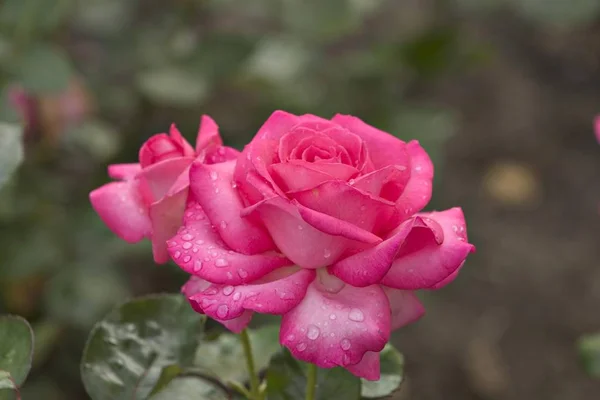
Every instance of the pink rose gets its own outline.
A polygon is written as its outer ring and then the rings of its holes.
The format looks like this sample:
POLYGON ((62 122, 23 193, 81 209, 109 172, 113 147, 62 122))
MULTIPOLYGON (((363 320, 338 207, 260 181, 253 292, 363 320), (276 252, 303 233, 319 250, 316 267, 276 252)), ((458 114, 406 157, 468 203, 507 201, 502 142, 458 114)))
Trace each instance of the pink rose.
POLYGON ((222 322, 230 329, 237 332, 247 325, 253 312, 283 315, 279 339, 296 357, 325 368, 343 366, 356 375, 374 380, 379 378, 379 353, 389 339, 391 331, 418 319, 425 311, 413 291, 419 289, 437 289, 453 280, 467 256, 474 248, 467 240, 464 217, 459 207, 441 212, 418 213, 431 199, 433 167, 427 154, 416 141, 406 143, 353 117, 337 115, 330 121, 311 115, 297 116, 279 111, 271 116, 237 160, 213 165, 194 163, 190 172, 191 201, 184 217, 184 225, 168 243, 170 253, 175 262, 193 276, 183 289, 194 309, 222 322))
POLYGON ((151 238, 154 258, 157 263, 165 263, 169 258, 166 246, 166 240, 175 234, 181 224, 188 194, 190 164, 195 160, 200 163, 213 164, 233 159, 240 153, 236 150, 222 145, 217 126, 210 117, 203 115, 195 149, 186 141, 175 126, 171 126, 169 135, 163 133, 152 136, 142 146, 139 153, 140 162, 135 164, 115 164, 108 167, 108 174, 119 181, 106 184, 90 193, 90 200, 93 207, 107 226, 122 239, 132 244, 144 238, 151 238))
POLYGON ((594 123, 596 139, 597 139, 598 143, 600 143, 600 116, 597 116, 595 119, 594 123))

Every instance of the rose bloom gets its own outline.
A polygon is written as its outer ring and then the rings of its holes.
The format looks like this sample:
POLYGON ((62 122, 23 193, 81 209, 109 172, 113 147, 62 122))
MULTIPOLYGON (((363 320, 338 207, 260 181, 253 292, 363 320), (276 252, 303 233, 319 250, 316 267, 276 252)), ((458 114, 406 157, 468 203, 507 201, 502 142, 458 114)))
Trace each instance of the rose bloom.
POLYGON ((416 320, 425 312, 413 291, 420 289, 437 289, 454 279, 467 256, 474 248, 467 240, 464 217, 459 207, 440 212, 418 213, 431 198, 433 166, 426 153, 416 141, 406 143, 351 116, 338 115, 329 120, 310 115, 299 116, 277 111, 266 122, 238 159, 216 164, 194 162, 190 171, 191 194, 183 225, 168 244, 170 254, 178 265, 193 276, 182 289, 194 309, 221 322, 232 331, 239 332, 249 323, 253 312, 283 315, 279 341, 297 358, 325 368, 342 366, 358 376, 373 380, 379 379, 379 353, 389 339, 391 331, 416 320))
POLYGON ((209 116, 203 116, 197 138, 195 150, 186 140, 173 124, 168 135, 164 133, 154 135, 144 143, 139 152, 139 163, 110 165, 108 169, 109 176, 119 181, 106 184, 90 193, 90 200, 93 207, 107 226, 117 235, 127 242, 134 243, 149 237, 152 241, 154 260, 158 263, 165 263, 169 258, 166 247, 166 240, 175 234, 181 224, 189 190, 189 168, 192 162, 213 164, 233 159, 240 153, 236 150, 222 145, 217 125, 209 116))

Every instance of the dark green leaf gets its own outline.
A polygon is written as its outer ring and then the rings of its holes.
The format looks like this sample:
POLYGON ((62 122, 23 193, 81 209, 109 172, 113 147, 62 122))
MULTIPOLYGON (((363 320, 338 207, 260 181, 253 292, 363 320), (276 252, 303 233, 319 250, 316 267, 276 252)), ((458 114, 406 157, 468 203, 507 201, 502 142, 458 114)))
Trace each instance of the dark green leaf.
POLYGON ((153 400, 188 400, 192 399, 197 400, 228 400, 230 397, 223 387, 210 381, 193 376, 184 376, 182 377, 176 378, 163 390, 150 398, 153 400))
POLYGON ((600 379, 600 333, 581 337, 578 342, 578 348, 581 361, 587 373, 592 377, 600 379))
POLYGON ((22 129, 19 125, 3 123, 0 123, 0 188, 5 184, 16 169, 18 168, 22 161, 23 157, 22 134, 22 129))
POLYGON ((67 56, 63 51, 51 46, 39 45, 30 50, 18 63, 18 72, 23 88, 29 92, 38 94, 57 93, 66 89, 73 72, 67 56))
POLYGON ((114 310, 92 330, 85 349, 82 364, 83 383, 89 395, 95 400, 144 399, 149 395, 156 384, 165 366, 176 364, 183 366, 190 366, 204 326, 205 318, 193 311, 183 296, 177 295, 158 295, 136 299, 122 305, 114 310))
POLYGON ((175 365, 170 365, 165 367, 162 371, 158 380, 150 395, 154 395, 162 390, 174 379, 182 373, 182 369, 177 365, 173 364, 175 365))
POLYGON ((14 316, 0 316, 0 388, 10 388, 19 387, 25 380, 31 368, 33 352, 33 332, 27 321, 20 317, 14 316))
POLYGON ((397 351, 392 344, 388 343, 382 351, 380 355, 381 371, 381 376, 379 381, 372 381, 362 380, 362 389, 361 393, 363 398, 381 398, 389 395, 399 388, 403 380, 404 359, 402 354, 397 351))
MULTIPOLYGON (((306 387, 306 364, 299 362, 286 350, 285 350, 272 357, 267 374, 267 396, 268 400, 294 400, 304 398, 306 387)), ((360 379, 356 377, 346 370, 339 367, 329 369, 319 369, 317 379, 316 400, 356 400, 360 399, 361 385, 360 379)))
MULTIPOLYGON (((205 342, 202 346, 198 348, 196 355, 195 365, 203 369, 223 382, 245 382, 249 379, 247 372, 246 363, 239 361, 245 359, 239 336, 231 334, 221 334, 216 340, 209 342, 205 342)), ((278 339, 279 326, 265 326, 249 332, 250 339, 252 346, 255 364, 258 370, 265 368, 269 363, 271 356, 281 349, 278 339)))

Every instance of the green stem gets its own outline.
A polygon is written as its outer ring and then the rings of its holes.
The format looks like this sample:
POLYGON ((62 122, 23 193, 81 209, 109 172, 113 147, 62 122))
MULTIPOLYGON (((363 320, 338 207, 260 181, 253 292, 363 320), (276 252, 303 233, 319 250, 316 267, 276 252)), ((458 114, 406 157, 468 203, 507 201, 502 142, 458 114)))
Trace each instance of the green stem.
POLYGON ((256 373, 253 355, 250 341, 248 332, 245 328, 240 334, 240 337, 246 359, 248 374, 250 378, 250 392, 252 400, 259 400, 259 379, 256 373))
POLYGON ((315 398, 316 387, 317 379, 317 368, 315 364, 309 363, 308 365, 307 380, 306 389, 306 393, 305 400, 314 400, 315 398))

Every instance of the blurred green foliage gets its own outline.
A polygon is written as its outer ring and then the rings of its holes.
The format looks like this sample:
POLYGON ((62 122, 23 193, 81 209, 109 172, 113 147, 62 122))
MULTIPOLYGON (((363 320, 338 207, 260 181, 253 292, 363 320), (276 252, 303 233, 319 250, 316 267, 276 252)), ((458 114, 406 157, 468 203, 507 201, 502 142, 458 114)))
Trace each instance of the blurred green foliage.
POLYGON ((31 320, 39 337, 33 375, 24 388, 24 398, 73 399, 86 398, 80 382, 78 366, 86 335, 96 321, 113 306, 131 295, 162 291, 176 292, 185 278, 173 265, 154 267, 147 242, 129 246, 112 235, 93 212, 88 202, 88 192, 107 181, 106 166, 110 162, 134 162, 141 143, 152 134, 163 131, 174 121, 190 140, 195 134, 201 113, 214 116, 228 145, 242 147, 274 109, 330 116, 336 113, 353 114, 404 139, 420 139, 434 159, 440 179, 444 145, 457 130, 460 120, 449 104, 430 104, 419 97, 420 90, 460 71, 477 67, 491 53, 484 43, 463 35, 457 23, 444 16, 449 6, 456 12, 510 9, 541 23, 586 24, 599 13, 600 3, 594 0, 544 2, 540 0, 454 0, 421 2, 385 0, 171 0, 5 0, 0 3, 0 123, 0 198, 0 311, 23 315, 31 320), (18 173, 8 178, 20 161, 22 142, 25 156, 18 173), (25 126, 22 138, 14 124, 20 122, 25 126))

